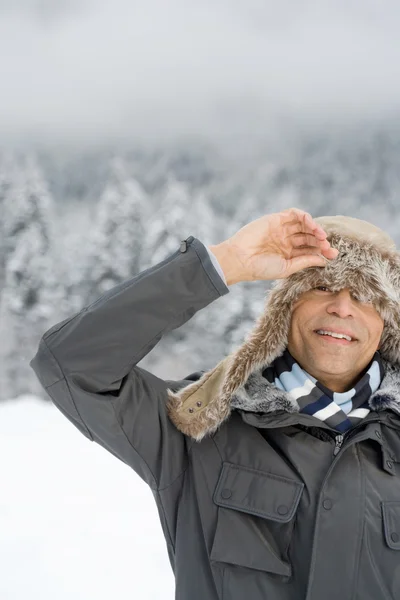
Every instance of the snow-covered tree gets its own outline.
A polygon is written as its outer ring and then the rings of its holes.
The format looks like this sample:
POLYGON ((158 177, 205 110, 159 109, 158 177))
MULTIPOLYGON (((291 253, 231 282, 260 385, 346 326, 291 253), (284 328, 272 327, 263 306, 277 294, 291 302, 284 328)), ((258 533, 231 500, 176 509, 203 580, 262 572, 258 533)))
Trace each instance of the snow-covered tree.
POLYGON ((21 394, 25 392, 40 391, 40 385, 29 366, 29 361, 35 353, 40 337, 58 315, 63 302, 63 291, 57 276, 57 267, 54 263, 53 244, 50 227, 52 216, 52 200, 47 191, 46 185, 39 170, 32 157, 27 157, 14 174, 13 180, 3 201, 4 211, 4 228, 7 233, 9 246, 5 268, 4 284, 1 293, 0 300, 1 378, 2 384, 0 394, 1 399, 21 394))
POLYGON ((146 237, 144 249, 144 263, 146 267, 156 264, 175 252, 179 247, 180 241, 192 235, 206 244, 213 244, 218 243, 221 229, 221 223, 215 211, 212 207, 205 193, 201 190, 193 190, 186 184, 178 180, 170 173, 167 183, 156 196, 153 202, 155 208, 152 215, 146 220, 146 237))
POLYGON ((110 179, 96 207, 96 214, 86 264, 86 275, 87 289, 85 294, 88 301, 93 300, 107 290, 139 272, 141 268, 143 237, 144 239, 144 216, 148 199, 144 191, 135 179, 131 177, 127 166, 122 158, 117 157, 112 160, 110 179))
POLYGON ((146 222, 146 236, 145 245, 143 251, 143 261, 146 267, 154 265, 163 260, 169 255, 176 251, 179 246, 179 241, 189 236, 189 221, 191 217, 191 205, 189 192, 186 185, 176 180, 170 176, 166 185, 157 196, 154 202, 155 209, 154 214, 149 217, 146 222))
POLYGON ((5 205, 10 185, 10 156, 7 156, 3 151, 0 155, 0 216, 1 214, 0 223, 0 295, 4 286, 5 268, 6 260, 9 253, 12 241, 6 226, 6 205, 5 205))

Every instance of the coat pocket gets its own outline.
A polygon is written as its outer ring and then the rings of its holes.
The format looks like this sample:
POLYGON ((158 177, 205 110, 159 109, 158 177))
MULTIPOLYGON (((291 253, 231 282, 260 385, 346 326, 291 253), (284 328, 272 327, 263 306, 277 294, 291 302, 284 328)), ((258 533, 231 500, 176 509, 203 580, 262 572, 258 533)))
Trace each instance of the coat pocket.
POLYGON ((213 496, 213 502, 219 506, 217 524, 210 556, 210 560, 285 576, 291 576, 291 565, 288 559, 288 550, 295 520, 295 515, 304 486, 301 482, 267 472, 257 470, 224 461, 220 477, 213 496))
POLYGON ((388 546, 393 550, 400 550, 400 501, 385 501, 381 503, 385 539, 388 546))

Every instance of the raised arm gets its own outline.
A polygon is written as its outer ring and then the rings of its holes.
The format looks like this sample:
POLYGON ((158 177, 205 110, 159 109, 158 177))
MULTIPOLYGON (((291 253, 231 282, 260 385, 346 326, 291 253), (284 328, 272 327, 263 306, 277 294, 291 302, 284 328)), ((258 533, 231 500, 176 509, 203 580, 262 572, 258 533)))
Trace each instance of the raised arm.
POLYGON ((191 236, 167 259, 108 291, 93 303, 74 315, 50 328, 42 337, 37 353, 30 363, 40 381, 58 408, 86 437, 97 442, 133 468, 153 489, 167 485, 184 470, 186 462, 186 439, 169 421, 165 408, 167 398, 165 382, 136 364, 150 352, 166 333, 181 326, 203 308, 230 291, 213 266, 209 253, 199 240, 191 236))

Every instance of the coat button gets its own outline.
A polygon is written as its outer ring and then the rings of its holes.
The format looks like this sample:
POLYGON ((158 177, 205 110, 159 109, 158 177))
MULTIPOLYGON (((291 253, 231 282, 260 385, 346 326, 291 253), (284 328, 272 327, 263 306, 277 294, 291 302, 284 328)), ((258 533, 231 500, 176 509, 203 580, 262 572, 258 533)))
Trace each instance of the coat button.
POLYGON ((284 505, 279 505, 277 509, 278 514, 282 515, 286 515, 289 511, 288 507, 284 505))
POLYGON ((232 491, 230 489, 224 488, 221 492, 221 497, 224 499, 229 499, 232 495, 232 491))
POLYGON ((332 501, 329 499, 325 499, 323 502, 323 506, 326 510, 330 510, 332 507, 332 501))
POLYGON ((399 540, 399 534, 398 534, 395 532, 394 531, 391 535, 391 540, 394 542, 398 542, 399 540))

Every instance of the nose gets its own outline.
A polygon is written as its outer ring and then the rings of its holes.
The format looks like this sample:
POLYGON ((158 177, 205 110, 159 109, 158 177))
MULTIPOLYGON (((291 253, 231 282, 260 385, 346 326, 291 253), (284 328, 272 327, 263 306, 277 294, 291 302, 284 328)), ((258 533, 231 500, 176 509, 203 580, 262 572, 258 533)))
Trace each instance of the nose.
POLYGON ((327 312, 332 315, 335 315, 341 318, 348 318, 354 316, 354 302, 348 288, 339 291, 331 296, 330 301, 327 307, 327 312))

